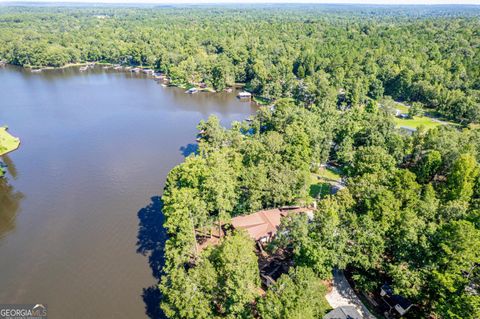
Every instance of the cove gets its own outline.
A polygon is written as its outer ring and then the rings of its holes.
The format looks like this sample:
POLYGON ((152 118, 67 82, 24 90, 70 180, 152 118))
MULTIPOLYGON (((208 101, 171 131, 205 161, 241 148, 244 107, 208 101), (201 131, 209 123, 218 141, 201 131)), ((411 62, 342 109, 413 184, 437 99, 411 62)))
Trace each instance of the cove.
POLYGON ((162 87, 153 80, 143 76, 97 68, 83 72, 73 68, 35 73, 19 68, 8 66, 0 69, 0 125, 8 124, 10 132, 22 140, 21 148, 2 158, 8 166, 7 179, 0 182, 0 300, 4 303, 42 303, 48 305, 49 318, 145 318, 155 310, 146 309, 145 299, 156 297, 147 289, 156 283, 155 257, 147 257, 154 252, 163 233, 156 226, 162 219, 159 201, 167 173, 195 148, 196 125, 211 114, 218 116, 224 126, 235 120, 243 120, 255 112, 256 106, 237 100, 234 93, 211 93, 185 94, 183 89, 162 87))

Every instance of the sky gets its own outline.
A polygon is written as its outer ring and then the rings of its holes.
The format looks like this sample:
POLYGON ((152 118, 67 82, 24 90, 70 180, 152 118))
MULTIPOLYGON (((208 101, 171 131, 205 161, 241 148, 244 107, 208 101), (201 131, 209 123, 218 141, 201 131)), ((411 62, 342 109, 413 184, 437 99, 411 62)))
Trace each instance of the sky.
POLYGON ((235 0, 99 0, 24 0, 0 0, 0 2, 57 2, 68 2, 101 3, 157 3, 161 4, 166 3, 194 3, 198 4, 205 3, 341 3, 370 4, 450 4, 475 4, 480 5, 480 0, 239 0, 241 1, 235 0))

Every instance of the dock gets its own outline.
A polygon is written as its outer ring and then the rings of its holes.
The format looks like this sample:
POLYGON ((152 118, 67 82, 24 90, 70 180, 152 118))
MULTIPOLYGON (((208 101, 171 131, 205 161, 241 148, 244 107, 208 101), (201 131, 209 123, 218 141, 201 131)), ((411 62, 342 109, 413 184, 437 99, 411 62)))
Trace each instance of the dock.
POLYGON ((190 94, 194 94, 198 92, 198 89, 194 88, 191 88, 186 91, 185 92, 185 93, 190 94))
POLYGON ((239 93, 238 93, 237 97, 240 99, 251 99, 252 95, 250 92, 243 91, 239 93))

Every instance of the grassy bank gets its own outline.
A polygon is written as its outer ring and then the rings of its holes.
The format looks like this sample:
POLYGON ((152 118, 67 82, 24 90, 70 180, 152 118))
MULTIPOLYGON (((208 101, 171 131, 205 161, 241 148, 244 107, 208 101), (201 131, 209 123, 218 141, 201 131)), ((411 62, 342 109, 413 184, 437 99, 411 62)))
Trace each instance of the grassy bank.
POLYGON ((7 128, 5 127, 0 127, 0 156, 6 154, 15 150, 19 147, 20 143, 20 141, 18 138, 14 137, 7 132, 7 128))

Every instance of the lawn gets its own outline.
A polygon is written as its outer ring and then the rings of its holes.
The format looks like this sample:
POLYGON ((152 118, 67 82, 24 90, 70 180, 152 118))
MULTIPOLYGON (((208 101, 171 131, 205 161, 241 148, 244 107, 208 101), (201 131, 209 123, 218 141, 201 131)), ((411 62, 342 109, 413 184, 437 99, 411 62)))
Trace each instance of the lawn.
POLYGON ((408 106, 404 104, 399 102, 395 102, 395 108, 399 110, 403 113, 407 113, 409 112, 409 108, 408 106))
POLYGON ((255 103, 257 103, 257 104, 262 106, 271 104, 271 100, 266 98, 256 96, 252 96, 254 97, 252 98, 255 103))
POLYGON ((311 182, 310 186, 309 193, 312 198, 321 198, 332 193, 332 185, 337 183, 341 181, 341 172, 338 168, 330 167, 322 167, 318 173, 311 173, 311 182))
POLYGON ((327 195, 331 194, 331 185, 328 183, 324 182, 324 183, 311 184, 310 187, 309 191, 309 195, 313 198, 322 198, 327 195))
POLYGON ((20 141, 18 138, 14 137, 7 132, 7 128, 5 127, 0 127, 0 156, 8 153, 15 150, 19 147, 20 141))
POLYGON ((405 127, 409 128, 416 129, 422 125, 429 129, 442 125, 441 123, 437 122, 432 119, 428 117, 422 116, 418 117, 414 117, 413 119, 407 119, 395 118, 395 122, 398 128, 399 127, 405 127))
POLYGON ((318 173, 316 174, 311 174, 318 179, 337 182, 341 180, 341 177, 342 173, 339 168, 329 167, 322 167, 318 173))

